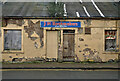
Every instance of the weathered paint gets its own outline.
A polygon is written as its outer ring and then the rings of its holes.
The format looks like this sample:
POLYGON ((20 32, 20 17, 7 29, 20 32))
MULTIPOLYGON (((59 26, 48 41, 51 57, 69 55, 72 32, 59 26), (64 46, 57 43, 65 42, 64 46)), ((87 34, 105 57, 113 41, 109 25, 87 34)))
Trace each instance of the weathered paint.
MULTIPOLYGON (((64 21, 77 21, 81 22, 81 28, 83 28, 83 33, 79 33, 78 30, 78 28, 40 28, 40 21, 56 21, 51 19, 52 20, 45 19, 47 20, 41 19, 29 19, 15 20, 10 19, 6 20, 3 20, 3 26, 1 29, 5 28, 7 29, 14 28, 12 29, 17 29, 21 28, 23 31, 23 47, 22 45, 23 50, 20 52, 5 52, 2 50, 0 50, 2 55, 2 59, 3 59, 6 61, 11 61, 15 58, 33 58, 37 57, 42 58, 40 57, 45 58, 47 57, 46 50, 47 49, 46 42, 46 30, 56 30, 61 31, 61 36, 58 37, 61 37, 61 41, 58 46, 59 46, 58 51, 58 55, 59 59, 62 59, 63 49, 63 30, 67 30, 67 29, 71 30, 75 30, 75 52, 74 50, 75 56, 75 60, 80 61, 78 60, 83 61, 87 59, 97 61, 107 61, 110 59, 118 59, 120 52, 106 52, 104 51, 104 47, 105 43, 104 42, 105 40, 104 35, 105 35, 104 31, 107 30, 118 30, 117 33, 117 44, 118 44, 120 44, 120 20, 103 20, 105 19, 99 20, 63 20, 64 21), (91 29, 91 34, 85 34, 84 29, 85 31, 85 27, 90 27, 91 29)), ((3 35, 3 31, 2 30, 2 35, 0 38, 1 42, 3 39, 2 40, 3 35)), ((3 43, 0 43, 1 49, 3 49, 3 43)), ((120 45, 119 45, 119 49, 120 49, 120 45)))

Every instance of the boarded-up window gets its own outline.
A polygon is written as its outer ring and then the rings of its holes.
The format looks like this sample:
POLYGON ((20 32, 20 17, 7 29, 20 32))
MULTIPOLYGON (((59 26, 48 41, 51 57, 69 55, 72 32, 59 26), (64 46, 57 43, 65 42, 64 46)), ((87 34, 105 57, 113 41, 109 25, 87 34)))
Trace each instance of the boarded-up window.
POLYGON ((116 51, 116 30, 106 30, 105 33, 105 51, 116 51))
POLYGON ((4 30, 4 50, 21 50, 21 30, 4 30))
POLYGON ((85 34, 91 34, 91 28, 85 28, 85 34))

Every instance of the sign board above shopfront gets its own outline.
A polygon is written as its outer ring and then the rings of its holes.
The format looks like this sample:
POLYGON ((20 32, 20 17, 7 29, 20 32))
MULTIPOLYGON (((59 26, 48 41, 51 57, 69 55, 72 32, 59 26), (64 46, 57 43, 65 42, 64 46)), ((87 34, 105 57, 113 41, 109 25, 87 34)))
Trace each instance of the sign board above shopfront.
POLYGON ((41 27, 55 27, 59 28, 66 27, 77 27, 77 28, 81 27, 81 22, 75 21, 41 21, 41 23, 40 21, 41 27))

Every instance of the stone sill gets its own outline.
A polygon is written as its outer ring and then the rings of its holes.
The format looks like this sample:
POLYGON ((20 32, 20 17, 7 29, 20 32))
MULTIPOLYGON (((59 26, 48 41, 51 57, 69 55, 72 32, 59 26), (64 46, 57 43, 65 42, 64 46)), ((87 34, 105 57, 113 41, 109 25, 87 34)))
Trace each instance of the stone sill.
POLYGON ((103 54, 120 54, 120 52, 103 52, 103 54))
POLYGON ((20 51, 2 51, 3 54, 11 54, 9 53, 16 54, 24 54, 24 52, 20 51))

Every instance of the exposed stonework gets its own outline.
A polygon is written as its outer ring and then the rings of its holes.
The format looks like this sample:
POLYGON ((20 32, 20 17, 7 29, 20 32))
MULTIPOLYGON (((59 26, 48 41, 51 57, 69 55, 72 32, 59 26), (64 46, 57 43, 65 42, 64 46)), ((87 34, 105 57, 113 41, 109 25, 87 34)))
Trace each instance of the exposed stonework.
POLYGON ((85 44, 86 47, 89 45, 85 44))
POLYGON ((91 20, 87 20, 85 21, 84 22, 84 23, 88 28, 91 24, 91 20))
POLYGON ((84 39, 83 38, 79 38, 79 41, 84 41, 84 39))
POLYGON ((24 26, 25 32, 28 33, 28 38, 29 38, 34 41, 37 39, 38 39, 38 37, 34 37, 31 35, 35 33, 34 32, 39 36, 41 45, 40 47, 43 47, 44 43, 43 45, 43 39, 42 41, 43 37, 43 28, 40 28, 40 21, 39 21, 35 23, 34 23, 30 20, 28 20, 28 26, 24 26))
POLYGON ((101 62, 103 60, 98 56, 99 52, 94 49, 94 50, 89 49, 91 48, 86 48, 82 51, 84 52, 83 56, 84 54, 84 60, 88 61, 86 60, 92 60, 96 62, 101 62))
POLYGON ((34 44, 34 45, 37 49, 38 47, 38 45, 36 41, 34 44))
POLYGON ((63 49, 61 45, 59 43, 58 54, 58 58, 59 56, 58 62, 62 62, 63 57, 63 53, 62 49, 63 49))
POLYGON ((6 19, 2 19, 2 27, 6 27, 7 25, 7 20, 6 19))
MULTIPOLYGON (((35 63, 40 62, 56 62, 58 60, 55 58, 49 58, 37 57, 27 58, 24 57, 20 58, 12 58, 12 62, 31 62, 35 63)), ((5 62, 4 59, 3 61, 5 62)))
POLYGON ((5 20, 4 18, 3 22, 2 26, 3 24, 3 27, 5 27, 9 24, 15 24, 19 26, 22 26, 24 24, 24 20, 23 19, 19 19, 15 20, 17 19, 13 19, 5 20))
POLYGON ((75 62, 80 62, 80 61, 79 57, 75 54, 75 62))

